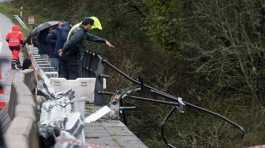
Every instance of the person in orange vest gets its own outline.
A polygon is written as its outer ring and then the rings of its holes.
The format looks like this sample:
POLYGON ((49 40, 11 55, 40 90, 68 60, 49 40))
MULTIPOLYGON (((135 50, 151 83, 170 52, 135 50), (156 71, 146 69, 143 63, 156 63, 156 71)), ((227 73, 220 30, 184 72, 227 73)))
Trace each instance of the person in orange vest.
POLYGON ((24 40, 24 36, 18 25, 14 25, 13 24, 12 29, 8 34, 7 32, 6 39, 7 43, 8 41, 8 45, 12 53, 12 67, 13 69, 17 69, 21 68, 20 62, 19 60, 20 54, 20 50, 23 44, 24 40))

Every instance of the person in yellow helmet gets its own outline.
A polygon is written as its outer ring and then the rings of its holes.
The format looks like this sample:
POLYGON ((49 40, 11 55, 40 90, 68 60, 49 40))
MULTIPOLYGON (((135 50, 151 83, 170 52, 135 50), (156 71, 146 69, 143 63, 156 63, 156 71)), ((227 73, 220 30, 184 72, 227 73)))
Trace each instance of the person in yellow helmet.
POLYGON ((59 52, 60 58, 61 56, 62 61, 60 66, 62 67, 61 71, 63 74, 61 75, 67 79, 75 79, 81 76, 81 58, 83 55, 84 47, 85 49, 83 42, 88 40, 94 42, 98 43, 102 43, 106 45, 111 48, 114 48, 114 45, 113 45, 107 40, 92 34, 89 31, 91 30, 95 23, 95 19, 88 17, 87 17, 83 19, 83 20, 80 25, 76 25, 70 30, 68 39, 65 44, 63 48, 59 52))
MULTIPOLYGON (((94 21, 94 23, 91 27, 91 30, 94 29, 102 30, 103 29, 101 24, 98 18, 94 16, 90 16, 92 17, 88 17, 94 21)), ((71 29, 69 32, 67 39, 68 41, 70 37, 70 36, 74 30, 75 30, 82 25, 82 22, 75 24, 71 29)))

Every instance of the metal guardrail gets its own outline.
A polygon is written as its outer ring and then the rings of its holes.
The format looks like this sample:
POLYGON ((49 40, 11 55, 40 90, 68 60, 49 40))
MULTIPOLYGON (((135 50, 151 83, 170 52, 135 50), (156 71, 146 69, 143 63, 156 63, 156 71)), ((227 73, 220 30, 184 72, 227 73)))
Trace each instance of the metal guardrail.
POLYGON ((91 52, 87 51, 86 53, 85 51, 82 61, 82 70, 81 77, 85 77, 83 78, 89 77, 96 78, 95 95, 95 105, 105 105, 107 104, 107 100, 104 95, 98 93, 96 92, 102 91, 107 88, 106 83, 108 77, 109 79, 109 76, 105 74, 104 73, 105 67, 103 62, 103 58, 101 56, 91 52))
POLYGON ((54 77, 52 78, 56 78, 58 77, 58 73, 55 68, 56 67, 51 66, 51 62, 50 64, 48 57, 39 55, 38 52, 38 48, 34 47, 27 47, 29 53, 27 54, 32 55, 31 58, 32 63, 35 70, 40 74, 42 78, 46 79, 50 78, 54 77), (52 72, 52 76, 51 74, 52 72))
MULTIPOLYGON (((82 69, 81 78, 96 78, 95 92, 103 91, 106 87, 106 80, 109 76, 105 74, 104 73, 104 69, 103 58, 100 56, 90 52, 86 52, 82 61, 82 69)), ((33 67, 37 74, 39 74, 41 78, 43 78, 45 82, 50 83, 48 82, 50 78, 58 78, 59 74, 54 67, 52 67, 48 57, 47 56, 39 55, 38 52, 38 48, 34 47, 29 47, 28 45, 27 49, 28 55, 31 55, 31 59, 32 61, 33 67)), ((106 100, 107 100, 104 95, 97 93, 95 93, 95 105, 103 105, 107 104, 106 100)))
MULTIPOLYGON (((69 139, 69 138, 74 140, 78 139, 84 143, 85 143, 84 126, 82 120, 84 116, 85 106, 85 102, 88 101, 87 97, 93 97, 94 101, 94 96, 87 95, 85 100, 80 95, 86 95, 87 93, 82 93, 82 89, 86 88, 90 88, 94 91, 92 93, 94 94, 95 79, 93 78, 94 82, 90 79, 85 79, 69 80, 58 78, 58 72, 51 65, 49 61, 48 57, 38 54, 38 48, 32 47, 27 47, 28 51, 28 55, 31 55, 31 59, 36 76, 38 79, 38 92, 48 99, 42 103, 39 126, 40 135, 43 142, 46 146, 51 146, 55 143, 50 143, 49 140, 51 138, 58 132, 62 134, 58 138, 63 138, 69 139), (76 85, 76 90, 70 88, 76 85), (89 83, 92 83, 94 86, 90 87, 89 83), (68 83, 71 83, 71 87, 68 83), (80 85, 77 84, 80 83, 80 85)), ((56 142, 55 147, 72 147, 72 144, 63 144, 56 142)), ((89 92, 92 90, 85 90, 85 92, 89 92)))

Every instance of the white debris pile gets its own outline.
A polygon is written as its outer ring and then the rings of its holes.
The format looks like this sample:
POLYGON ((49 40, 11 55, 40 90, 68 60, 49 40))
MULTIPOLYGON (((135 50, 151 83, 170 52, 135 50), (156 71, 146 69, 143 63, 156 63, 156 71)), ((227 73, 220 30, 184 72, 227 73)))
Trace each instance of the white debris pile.
MULTIPOLYGON (((41 112, 39 124, 39 132, 41 139, 41 140, 45 146, 46 147, 51 148, 49 147, 56 148, 72 148, 72 147, 76 148, 81 147, 79 144, 79 146, 72 143, 68 143, 67 140, 73 140, 73 138, 76 140, 81 140, 79 141, 85 142, 84 131, 84 124, 83 119, 80 112, 74 112, 73 109, 73 104, 75 99, 75 92, 72 90, 67 90, 69 91, 57 93, 50 96, 53 96, 43 103, 41 108, 41 112), (62 139, 66 142, 59 141, 55 139, 62 139)), ((46 95, 49 96, 51 95, 46 95)))

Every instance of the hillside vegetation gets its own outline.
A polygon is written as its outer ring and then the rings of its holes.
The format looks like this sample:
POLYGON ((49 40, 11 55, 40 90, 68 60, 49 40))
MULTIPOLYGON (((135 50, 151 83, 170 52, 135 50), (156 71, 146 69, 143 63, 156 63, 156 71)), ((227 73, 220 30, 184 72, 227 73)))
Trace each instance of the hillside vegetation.
MULTIPOLYGON (((28 0, 15 0, 11 3, 16 7, 24 6, 25 15, 37 15, 39 22, 46 20, 67 20, 74 24, 78 22, 85 16, 98 16, 103 24, 103 32, 93 32, 113 42, 117 48, 111 49, 96 45, 92 47, 123 70, 136 78, 141 75, 146 83, 164 90, 174 95, 182 97, 186 100, 220 113, 243 125, 247 131, 246 136, 241 139, 237 130, 225 123, 210 116, 187 109, 184 114, 178 113, 169 121, 167 128, 167 135, 172 143, 181 148, 233 148, 265 143, 265 101, 264 97, 265 89, 265 35, 265 2, 260 0, 144 0, 28 0)), ((160 148, 165 147, 159 133, 159 125, 165 114, 169 111, 169 107, 133 101, 127 101, 138 106, 137 110, 130 112, 128 119, 130 129, 135 133, 151 148, 160 148)), ((109 71, 112 75, 111 84, 113 90, 127 86, 129 84, 116 74, 109 71)))

